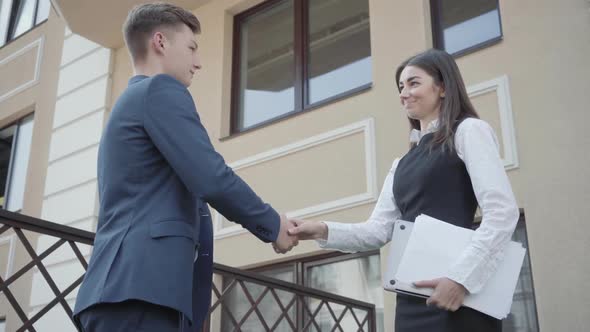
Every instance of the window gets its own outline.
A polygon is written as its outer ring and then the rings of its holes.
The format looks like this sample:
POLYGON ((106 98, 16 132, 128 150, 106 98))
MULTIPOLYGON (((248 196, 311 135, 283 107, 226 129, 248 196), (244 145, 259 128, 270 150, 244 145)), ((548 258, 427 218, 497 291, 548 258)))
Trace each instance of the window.
MULTIPOLYGON (((255 272, 271 277, 340 295, 375 304, 376 309, 377 331, 384 331, 383 320, 384 295, 381 280, 380 259, 379 250, 369 252, 352 254, 334 253, 267 267, 257 270, 255 272)), ((251 306, 238 285, 229 292, 227 304, 233 316, 239 321, 251 306)), ((281 313, 280 309, 272 295, 266 295, 258 306, 270 321, 278 319, 281 313)), ((332 316, 324 306, 318 313, 315 319, 319 326, 321 331, 328 330, 333 322, 332 316)), ((256 315, 250 315, 241 328, 242 331, 260 331, 260 323, 256 315)), ((346 320, 354 318, 346 316, 340 323, 344 331, 355 330, 359 327, 356 322, 346 320)), ((234 327, 224 310, 221 322, 223 331, 233 331, 234 327)), ((293 298, 292 294, 277 290, 277 295, 283 305, 287 305, 293 298)), ((249 283, 247 289, 255 300, 261 293, 264 288, 249 283)), ((274 331, 293 331, 284 318, 274 331)), ((304 312, 297 314, 298 306, 292 306, 289 316, 294 322, 304 312)), ((319 301, 313 300, 308 304, 312 311, 319 305, 319 301)), ((342 308, 333 305, 334 314, 338 317, 342 308)), ((224 280, 226 286, 232 280, 224 280)))
POLYGON ((528 244, 524 215, 522 213, 512 238, 512 240, 521 243, 525 249, 527 249, 523 264, 517 284, 510 313, 507 318, 503 320, 503 332, 537 332, 539 331, 534 291, 528 244))
MULTIPOLYGON (((238 284, 232 289, 228 295, 227 303, 234 318, 239 322, 251 307, 251 304, 238 284)), ((276 321, 282 312, 272 294, 267 294, 258 305, 259 310, 264 313, 267 322, 272 322, 276 321)), ((295 283, 295 274, 291 266, 287 266, 264 271, 257 271, 262 275, 275 278, 287 282, 295 283)), ((261 326, 260 321, 255 314, 251 314, 241 327, 240 330, 246 332, 255 332, 260 330, 261 326)), ((247 283, 246 286, 252 298, 257 299, 263 291, 265 287, 251 283, 247 283)), ((223 317, 221 321, 221 331, 234 331, 235 327, 227 315, 227 311, 222 311, 223 317)), ((279 290, 275 292, 285 307, 290 302, 293 296, 289 293, 279 290)), ((285 331, 293 331, 286 319, 283 319, 274 331, 280 332, 285 331)), ((296 317, 295 306, 290 309, 289 316, 294 322, 294 317, 296 317)), ((226 286, 231 280, 224 280, 226 286)))
POLYGON ((2 46, 26 32, 30 30, 34 27, 48 18, 50 6, 50 0, 0 0, 0 46, 2 46))
POLYGON ((513 236, 512 240, 522 243, 527 250, 517 285, 510 314, 503 322, 503 332, 535 332, 539 331, 531 268, 527 236, 524 217, 522 214, 513 236))
POLYGON ((232 133, 241 132, 314 107, 368 88, 372 81, 368 0, 271 0, 255 7, 237 16, 234 22, 234 44, 232 98, 232 133))
POLYGON ((502 39, 502 31, 498 0, 430 0, 431 9, 433 40, 435 48, 441 49, 455 56, 462 55, 498 42, 502 39))
POLYGON ((5 332, 6 325, 6 321, 5 318, 1 318, 3 319, 0 319, 0 332, 5 332))
POLYGON ((21 120, 15 124, 0 130, 0 208, 12 211, 21 211, 23 206, 24 192, 31 144, 33 125, 33 116, 31 115, 21 120))
MULTIPOLYGON (((313 262, 307 264, 305 285, 311 288, 320 289, 327 292, 375 304, 377 331, 384 331, 383 321, 384 293, 381 279, 380 258, 379 253, 371 255, 362 255, 355 258, 345 259, 338 257, 337 260, 328 260, 313 262)), ((333 321, 331 314, 326 310, 321 310, 316 318, 321 331, 327 331, 331 329, 333 321)), ((346 319, 340 322, 344 331, 355 330, 358 326, 353 320, 352 316, 347 316, 348 322, 346 319)), ((310 307, 315 309, 319 304, 319 300, 313 299, 310 307)), ((342 313, 343 308, 334 308, 334 312, 337 317, 342 313)))

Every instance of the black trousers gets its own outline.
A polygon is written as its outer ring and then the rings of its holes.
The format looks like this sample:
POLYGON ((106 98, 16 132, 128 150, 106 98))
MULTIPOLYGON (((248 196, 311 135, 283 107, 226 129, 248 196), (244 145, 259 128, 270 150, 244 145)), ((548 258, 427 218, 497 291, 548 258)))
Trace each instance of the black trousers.
POLYGON ((426 299, 399 294, 397 294, 395 325, 395 332, 502 332, 502 321, 467 307, 462 307, 458 310, 454 312, 439 309, 435 306, 426 306, 426 299))
POLYGON ((129 300, 124 302, 114 303, 104 303, 95 305, 85 310, 79 314, 79 327, 82 332, 130 332, 135 331, 140 332, 184 332, 195 331, 189 328, 188 322, 181 313, 173 309, 137 300, 129 300))

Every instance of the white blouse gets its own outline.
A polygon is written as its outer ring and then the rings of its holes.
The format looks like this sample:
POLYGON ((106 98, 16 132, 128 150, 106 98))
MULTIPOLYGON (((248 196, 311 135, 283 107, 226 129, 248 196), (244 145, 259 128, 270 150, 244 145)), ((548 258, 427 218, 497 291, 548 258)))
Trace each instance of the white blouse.
MULTIPOLYGON (((495 271, 504 254, 505 247, 510 240, 519 218, 519 210, 498 151, 498 142, 493 130, 487 123, 479 119, 469 118, 462 121, 455 134, 455 145, 458 156, 463 161, 470 176, 475 195, 482 212, 481 226, 476 230, 470 244, 463 253, 448 270, 444 276, 461 284, 471 293, 479 292, 487 280, 495 271)), ((400 159, 394 159, 394 162, 385 180, 380 196, 368 221, 354 224, 323 221, 328 227, 328 240, 318 240, 320 247, 349 252, 366 251, 382 247, 391 240, 394 221, 400 218, 401 213, 397 206, 392 190, 395 170, 400 159)), ((437 129, 436 120, 428 128, 426 132, 412 131, 411 140, 418 143, 422 136, 437 129)))

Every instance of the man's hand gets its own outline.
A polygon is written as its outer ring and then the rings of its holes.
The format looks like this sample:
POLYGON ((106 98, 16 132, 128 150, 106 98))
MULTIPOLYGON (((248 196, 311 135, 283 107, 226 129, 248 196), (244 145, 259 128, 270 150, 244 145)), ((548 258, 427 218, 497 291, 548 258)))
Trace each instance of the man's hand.
POLYGON ((290 229, 288 234, 295 236, 300 240, 322 239, 326 240, 328 235, 328 228, 326 224, 322 222, 314 221, 306 221, 294 219, 292 221, 296 227, 290 229))
POLYGON ((463 303, 464 298, 467 293, 467 291, 464 286, 448 278, 439 278, 437 279, 415 282, 413 286, 420 288, 434 288, 434 292, 427 300, 426 305, 436 305, 438 308, 450 311, 457 311, 463 303))
POLYGON ((275 252, 284 254, 289 251, 298 244, 298 239, 296 236, 292 236, 288 234, 288 230, 296 226, 295 223, 289 220, 283 215, 281 215, 280 228, 278 236, 276 242, 273 243, 273 247, 275 252))

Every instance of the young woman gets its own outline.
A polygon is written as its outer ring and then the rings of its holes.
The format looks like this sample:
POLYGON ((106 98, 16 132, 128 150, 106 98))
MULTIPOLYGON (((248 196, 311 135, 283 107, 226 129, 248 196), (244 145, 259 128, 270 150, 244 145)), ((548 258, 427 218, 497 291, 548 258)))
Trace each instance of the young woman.
POLYGON ((479 292, 495 271, 514 230, 519 217, 519 211, 499 154, 497 139, 491 127, 479 118, 469 99, 459 69, 451 55, 439 50, 428 50, 405 61, 397 68, 396 75, 400 100, 411 125, 410 149, 405 156, 394 161, 372 215, 366 222, 354 224, 331 222, 296 221, 297 226, 289 232, 301 240, 314 239, 323 247, 349 252, 364 251, 380 248, 391 240, 394 221, 398 219, 413 221, 419 214, 425 214, 461 227, 472 228, 477 205, 481 208, 483 218, 470 244, 442 277, 434 280, 416 281, 415 286, 435 288, 429 300, 397 294, 395 328, 397 332, 501 331, 501 321, 461 305, 466 294, 479 292))

